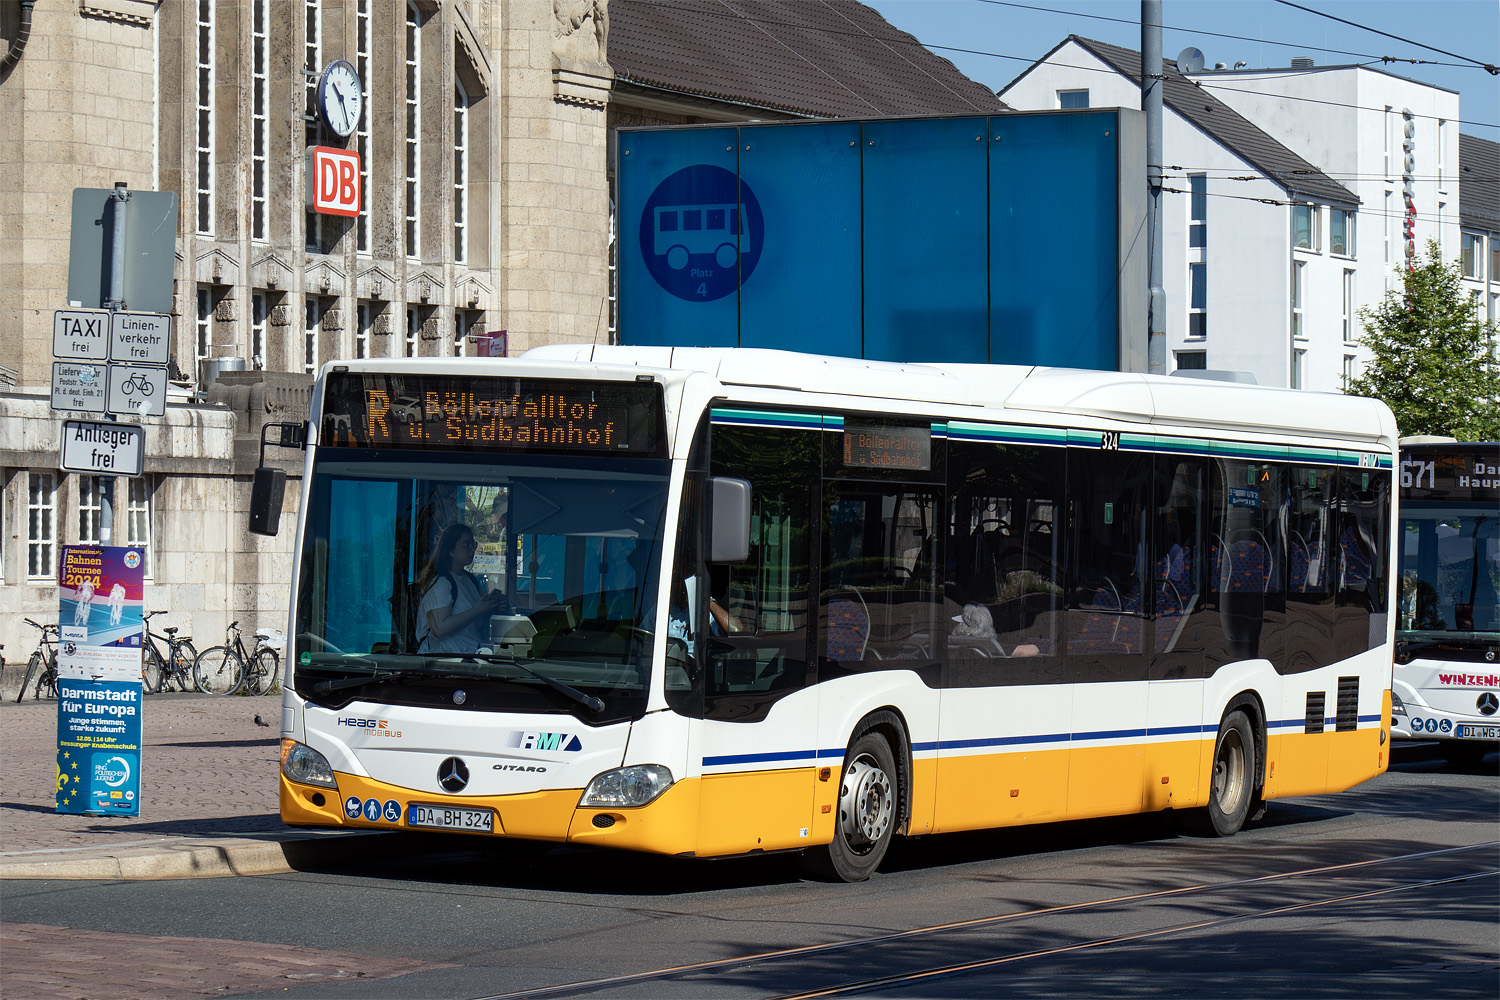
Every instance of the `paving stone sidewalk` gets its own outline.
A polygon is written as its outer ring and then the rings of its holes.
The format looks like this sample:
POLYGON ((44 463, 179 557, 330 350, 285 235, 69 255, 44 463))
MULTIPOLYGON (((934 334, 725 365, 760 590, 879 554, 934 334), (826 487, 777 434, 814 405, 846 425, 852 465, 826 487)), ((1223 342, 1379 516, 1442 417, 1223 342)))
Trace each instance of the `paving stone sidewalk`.
POLYGON ((287 870, 289 851, 310 859, 316 842, 372 835, 296 830, 282 823, 278 810, 280 697, 167 694, 147 696, 143 716, 140 816, 128 817, 58 814, 55 809, 57 702, 28 700, 0 705, 0 754, 6 763, 0 793, 0 878, 16 877, 103 877, 148 878, 241 874, 287 870), (256 725, 258 714, 269 726, 256 725))

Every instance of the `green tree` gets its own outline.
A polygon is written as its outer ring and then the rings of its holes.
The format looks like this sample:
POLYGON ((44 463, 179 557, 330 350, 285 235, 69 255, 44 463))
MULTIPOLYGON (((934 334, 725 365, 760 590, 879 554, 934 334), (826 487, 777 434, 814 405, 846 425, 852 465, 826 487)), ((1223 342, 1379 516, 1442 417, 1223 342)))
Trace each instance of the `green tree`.
POLYGON ((1390 291, 1377 308, 1363 307, 1358 314, 1363 326, 1362 342, 1372 353, 1363 374, 1346 388, 1347 393, 1381 399, 1392 409, 1402 436, 1421 434, 1446 435, 1462 440, 1495 440, 1500 437, 1500 369, 1492 353, 1496 323, 1480 321, 1471 299, 1463 288, 1458 260, 1444 264, 1437 244, 1429 240, 1426 259, 1401 272, 1404 287, 1390 291))

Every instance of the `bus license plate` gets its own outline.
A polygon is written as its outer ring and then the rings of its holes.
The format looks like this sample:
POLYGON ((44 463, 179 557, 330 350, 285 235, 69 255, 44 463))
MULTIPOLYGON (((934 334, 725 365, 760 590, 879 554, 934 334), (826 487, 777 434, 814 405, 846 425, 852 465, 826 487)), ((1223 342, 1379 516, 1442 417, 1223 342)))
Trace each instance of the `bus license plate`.
POLYGON ((489 833, 494 833, 494 815, 492 810, 463 808, 412 803, 409 807, 407 823, 411 826, 489 833))
POLYGON ((1495 740, 1500 738, 1500 725, 1459 725, 1457 735, 1461 738, 1495 740))

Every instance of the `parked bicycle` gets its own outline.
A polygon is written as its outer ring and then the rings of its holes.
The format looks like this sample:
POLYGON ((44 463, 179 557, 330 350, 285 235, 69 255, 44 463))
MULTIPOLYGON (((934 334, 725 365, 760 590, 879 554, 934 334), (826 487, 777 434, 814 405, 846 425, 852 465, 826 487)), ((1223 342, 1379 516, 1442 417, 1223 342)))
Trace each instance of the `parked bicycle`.
POLYGON ((279 681, 279 655, 270 641, 273 636, 265 630, 256 630, 254 650, 247 650, 237 620, 226 627, 226 644, 205 649, 194 662, 193 676, 200 690, 213 694, 232 694, 243 688, 250 694, 259 694, 274 690, 279 681))
POLYGON ((198 654, 189 636, 177 636, 178 627, 164 627, 160 634, 149 630, 149 618, 166 612, 158 611, 142 614, 145 633, 142 666, 144 692, 154 693, 170 690, 174 684, 180 691, 197 690, 194 676, 194 667, 198 654), (167 652, 164 656, 159 643, 165 643, 167 652))
POLYGON ((15 701, 22 702, 28 687, 32 687, 34 680, 33 698, 40 698, 44 686, 50 698, 57 697, 57 649, 59 634, 59 625, 43 625, 25 617, 25 623, 40 630, 41 634, 36 650, 31 654, 25 675, 15 701))

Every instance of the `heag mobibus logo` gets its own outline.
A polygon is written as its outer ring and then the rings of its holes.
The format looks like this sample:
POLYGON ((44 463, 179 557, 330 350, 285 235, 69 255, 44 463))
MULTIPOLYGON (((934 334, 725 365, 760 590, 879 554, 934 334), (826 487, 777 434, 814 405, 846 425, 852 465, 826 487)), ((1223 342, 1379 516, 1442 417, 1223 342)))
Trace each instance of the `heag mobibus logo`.
POLYGON ((648 198, 640 220, 640 251, 650 274, 664 290, 686 301, 712 301, 728 295, 751 276, 760 257, 764 233, 763 214, 753 191, 732 172, 716 166, 704 164, 683 168, 662 181, 648 198))

